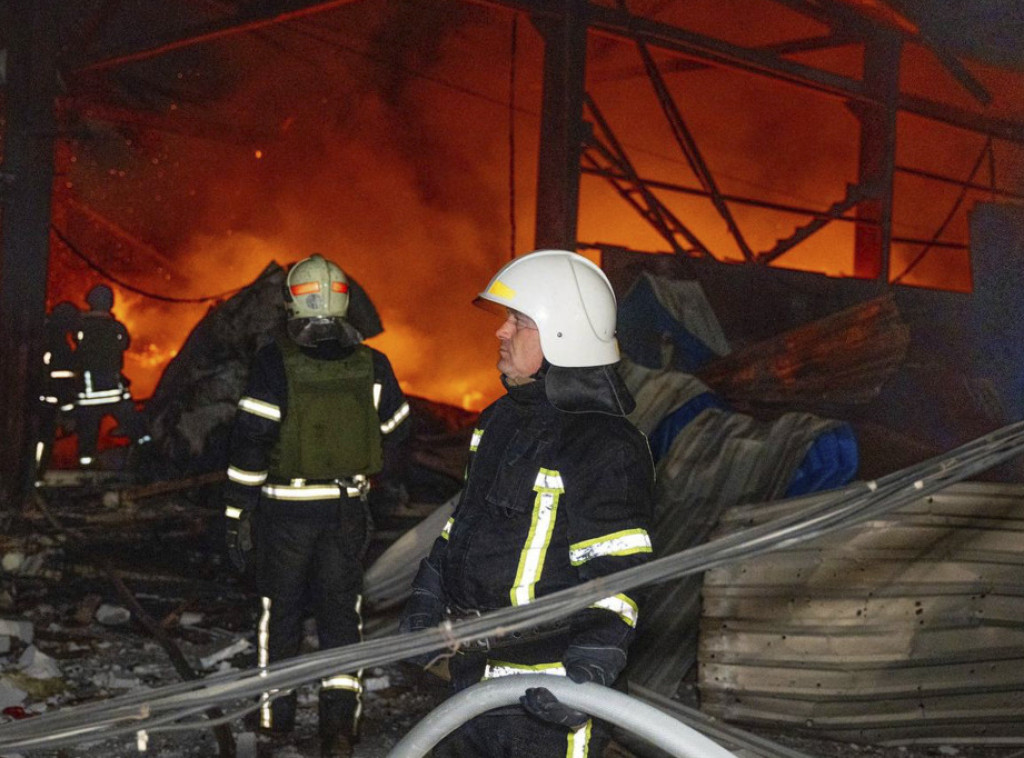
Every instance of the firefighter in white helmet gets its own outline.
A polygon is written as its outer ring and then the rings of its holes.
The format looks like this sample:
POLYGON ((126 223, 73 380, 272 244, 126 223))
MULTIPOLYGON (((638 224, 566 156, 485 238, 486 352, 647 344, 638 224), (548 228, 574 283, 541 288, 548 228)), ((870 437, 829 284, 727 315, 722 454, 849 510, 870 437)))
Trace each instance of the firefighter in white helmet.
MULTIPOLYGON (((645 562, 653 553, 647 530, 653 503, 653 466, 645 437, 625 418, 635 404, 614 369, 619 357, 615 335, 616 305, 613 290, 600 268, 581 256, 562 250, 541 250, 509 262, 491 279, 476 303, 500 311, 504 319, 496 333, 499 343, 497 367, 508 392, 482 412, 472 438, 465 486, 451 520, 420 567, 400 625, 403 631, 416 631, 442 622, 532 602, 537 598, 645 562)), ((482 679, 539 671, 613 687, 625 664, 640 610, 635 593, 611 595, 568 618, 461 650, 448 661, 454 689, 462 689, 482 679)), ((558 702, 548 690, 529 690, 521 705, 491 711, 462 726, 435 749, 434 756, 531 756, 601 755, 608 738, 607 726, 558 702)))
MULTIPOLYGON (((246 389, 238 404, 224 494, 229 556, 243 572, 251 562, 260 602, 258 629, 258 663, 261 668, 298 654, 307 600, 312 605, 321 650, 360 641, 361 560, 368 540, 369 516, 365 501, 371 477, 382 470, 385 451, 407 433, 409 408, 386 355, 361 343, 362 336, 347 319, 351 293, 349 279, 338 265, 317 254, 293 265, 287 275, 284 294, 286 325, 255 355, 246 389)), ((358 672, 324 672, 319 692, 319 729, 323 756, 350 756, 357 734, 362 686, 358 672)), ((295 724, 296 696, 265 693, 259 712, 259 729, 273 740, 287 742, 295 724)))

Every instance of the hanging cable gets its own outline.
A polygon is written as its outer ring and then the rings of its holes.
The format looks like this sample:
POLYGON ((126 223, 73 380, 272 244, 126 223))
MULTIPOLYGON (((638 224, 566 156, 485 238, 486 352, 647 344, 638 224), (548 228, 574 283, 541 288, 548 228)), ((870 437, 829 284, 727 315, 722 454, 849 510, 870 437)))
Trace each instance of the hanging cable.
MULTIPOLYGON (((949 212, 930 239, 923 248, 899 275, 892 280, 891 285, 899 284, 926 256, 933 248, 959 209, 968 191, 968 187, 963 187, 949 212)), ((973 167, 967 180, 968 183, 974 180, 975 176, 980 168, 985 157, 992 149, 992 138, 988 137, 973 167)))
POLYGON ((110 281, 124 289, 148 298, 170 303, 187 304, 203 303, 222 300, 241 291, 244 287, 235 288, 218 294, 193 298, 182 298, 169 296, 142 289, 123 280, 91 259, 74 245, 56 226, 51 224, 51 231, 58 240, 74 255, 81 260, 89 267, 110 281))

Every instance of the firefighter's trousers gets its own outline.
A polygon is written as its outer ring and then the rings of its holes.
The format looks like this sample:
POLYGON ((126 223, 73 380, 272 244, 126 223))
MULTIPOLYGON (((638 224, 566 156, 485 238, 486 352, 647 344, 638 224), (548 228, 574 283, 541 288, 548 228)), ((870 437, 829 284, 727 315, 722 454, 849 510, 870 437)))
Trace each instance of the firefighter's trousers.
MULTIPOLYGON (((320 650, 359 642, 361 635, 360 605, 362 588, 361 558, 367 531, 367 520, 359 497, 343 498, 326 504, 288 503, 302 514, 297 517, 281 506, 265 509, 262 502, 257 512, 257 587, 261 596, 257 631, 259 664, 261 668, 300 653, 304 620, 310 610, 316 622, 320 650)), ((320 682, 319 705, 319 732, 326 739, 338 734, 356 736, 360 707, 361 684, 358 672, 325 672, 320 682)), ((294 692, 271 700, 268 692, 260 709, 260 728, 272 731, 291 731, 295 721, 296 697, 294 692)))

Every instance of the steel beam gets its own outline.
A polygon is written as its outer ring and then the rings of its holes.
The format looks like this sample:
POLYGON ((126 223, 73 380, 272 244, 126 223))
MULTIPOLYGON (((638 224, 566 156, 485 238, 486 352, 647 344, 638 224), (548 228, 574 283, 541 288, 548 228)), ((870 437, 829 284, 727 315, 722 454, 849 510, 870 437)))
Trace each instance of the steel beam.
POLYGON ((857 205, 857 217, 867 222, 856 226, 854 249, 854 276, 875 279, 881 277, 884 283, 888 278, 891 240, 894 163, 896 147, 896 118, 899 93, 899 77, 902 42, 898 33, 888 29, 878 31, 865 47, 864 79, 875 99, 884 104, 879 106, 860 103, 853 105, 853 110, 861 126, 858 184, 866 190, 868 196, 857 205))
POLYGON ((54 149, 56 134, 55 94, 57 86, 55 0, 12 0, 12 15, 20 20, 8 29, 6 100, 6 124, 2 173, 7 183, 2 198, 0 284, 0 402, 0 510, 15 511, 24 507, 34 481, 34 446, 38 433, 38 421, 33 410, 38 407, 43 378, 42 350, 46 301, 51 195, 54 176, 54 149))
MULTIPOLYGON (((769 78, 838 98, 883 105, 875 100, 861 81, 780 58, 772 54, 735 45, 713 38, 602 6, 591 4, 588 9, 591 31, 630 41, 642 38, 647 44, 696 60, 769 78)), ((904 95, 899 98, 898 107, 901 111, 966 130, 1024 145, 1024 122, 994 117, 914 96, 904 95)), ((475 4, 524 12, 539 17, 557 18, 560 13, 556 4, 540 0, 463 0, 475 4)))
POLYGON ((563 11, 558 19, 538 18, 533 20, 545 40, 543 90, 537 184, 535 247, 575 250, 578 209, 581 154, 585 135, 582 117, 586 50, 587 26, 584 14, 586 0, 559 0, 563 11))
POLYGON ((753 262, 754 255, 733 216, 727 204, 722 197, 714 177, 702 155, 695 138, 686 123, 678 106, 673 99, 668 87, 645 43, 638 40, 637 48, 645 66, 646 72, 674 136, 692 171, 702 186, 708 193, 713 205, 726 225, 744 259, 748 262, 753 262))
POLYGON ((266 131, 258 131, 235 124, 214 122, 177 113, 171 115, 138 109, 120 107, 82 97, 61 98, 61 106, 70 115, 111 124, 175 134, 250 148, 263 147, 279 139, 279 135, 266 131))

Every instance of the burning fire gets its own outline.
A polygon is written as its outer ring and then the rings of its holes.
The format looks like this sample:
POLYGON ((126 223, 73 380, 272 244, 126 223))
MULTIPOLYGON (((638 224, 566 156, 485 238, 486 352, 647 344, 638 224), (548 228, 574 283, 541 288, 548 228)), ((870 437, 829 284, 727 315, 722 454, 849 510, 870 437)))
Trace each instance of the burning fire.
MULTIPOLYGON (((255 145, 222 144, 173 135, 124 137, 111 132, 110 143, 80 144, 71 177, 78 199, 132 230, 164 252, 167 277, 127 276, 139 289, 187 298, 225 293, 251 282, 272 260, 283 266, 319 251, 358 278, 380 310, 386 331, 371 343, 389 356, 405 391, 476 411, 500 394, 493 320, 469 305, 475 294, 511 253, 531 250, 541 94, 541 36, 521 23, 513 59, 507 13, 479 11, 467 16, 425 13, 422 24, 352 4, 330 14, 332 35, 346 40, 345 54, 323 55, 313 76, 307 60, 247 61, 248 77, 219 106, 237 122, 270 125, 278 138, 255 145), (515 93, 506 91, 514 65, 515 93), (514 166, 507 147, 514 131, 514 166)), ((723 193, 821 209, 841 198, 857 172, 857 123, 843 103, 732 71, 669 69, 668 82, 723 193)), ((587 88, 635 158, 640 176, 693 187, 697 184, 665 124, 632 45, 605 39, 591 42, 587 88)), ((125 369, 139 398, 150 396, 162 371, 212 302, 161 302, 116 287, 115 312, 133 335, 125 369)), ((578 239, 652 250, 668 247, 602 179, 590 176, 582 180, 578 239)), ((899 121, 900 158, 927 170, 965 178, 981 145, 976 135, 938 130, 920 120, 899 121)), ((957 199, 958 188, 897 176, 896 234, 928 240, 957 199)), ((846 277, 853 274, 853 224, 835 221, 779 259, 776 265, 846 277)), ((658 194, 723 260, 740 261, 737 245, 708 199, 664 191, 658 194)), ((765 250, 808 220, 806 216, 731 203, 737 221, 754 251, 765 250)), ((903 283, 968 290, 971 281, 966 250, 934 249, 903 283)), ((859 51, 851 47, 802 55, 804 60, 845 71, 859 68, 859 51)), ((64 294, 93 274, 54 256, 64 294)), ((899 274, 919 256, 922 245, 896 244, 892 254, 892 272, 899 274)), ((123 271, 122 261, 100 247, 86 251, 109 270, 123 271)), ((942 236, 966 241, 966 213, 961 213, 942 236)), ((715 22, 704 3, 697 30, 715 22)), ((759 27, 766 45, 773 31, 759 27)))

